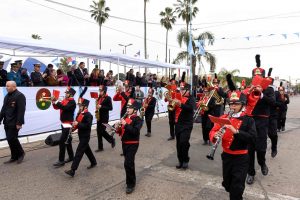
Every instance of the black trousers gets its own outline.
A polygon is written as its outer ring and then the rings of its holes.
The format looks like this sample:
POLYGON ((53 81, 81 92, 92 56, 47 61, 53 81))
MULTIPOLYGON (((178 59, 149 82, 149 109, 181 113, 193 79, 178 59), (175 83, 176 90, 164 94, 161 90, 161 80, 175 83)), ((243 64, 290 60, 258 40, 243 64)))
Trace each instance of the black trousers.
POLYGON ((278 114, 277 128, 280 130, 281 129, 285 127, 286 117, 287 111, 279 111, 278 114))
POLYGON ((212 127, 212 122, 210 120, 208 116, 208 114, 204 114, 206 115, 201 115, 202 120, 201 124, 202 128, 203 141, 208 141, 209 139, 209 133, 211 130, 213 126, 212 127))
POLYGON ((102 137, 103 137, 110 143, 112 143, 113 139, 113 137, 107 133, 109 132, 106 131, 106 127, 102 124, 103 123, 98 121, 97 124, 97 131, 98 145, 98 149, 103 149, 103 141, 102 137))
POLYGON ((65 159, 65 152, 67 148, 67 152, 70 159, 73 159, 74 157, 74 153, 72 147, 72 143, 71 139, 69 139, 68 144, 65 144, 68 138, 69 133, 70 129, 71 128, 62 128, 62 133, 59 143, 59 161, 63 162, 65 159))
POLYGON ((11 153, 11 159, 16 160, 25 153, 18 139, 18 134, 19 130, 15 127, 17 126, 11 127, 5 126, 4 128, 5 130, 7 142, 8 142, 11 153))
POLYGON ((179 163, 183 163, 184 162, 188 163, 190 158, 189 157, 189 151, 190 145, 189 141, 190 137, 193 127, 192 125, 187 125, 185 126, 180 124, 176 124, 175 126, 176 142, 177 155, 179 163))
POLYGON ((253 118, 255 121, 257 135, 256 139, 255 144, 250 144, 248 148, 249 152, 249 165, 248 174, 252 176, 256 175, 255 174, 255 151, 257 154, 257 159, 258 163, 261 167, 265 165, 266 158, 265 160, 265 158, 267 146, 267 139, 269 122, 269 118, 257 117, 253 117, 253 118))
POLYGON ((171 137, 175 137, 175 110, 171 111, 168 111, 169 124, 170 130, 170 135, 171 137))
POLYGON ((93 166, 93 164, 97 164, 96 158, 95 158, 89 145, 89 142, 90 138, 79 138, 79 142, 75 155, 71 168, 73 170, 77 170, 80 162, 85 153, 91 163, 93 166))
POLYGON ((126 183, 129 188, 135 187, 136 183, 135 164, 135 156, 139 146, 139 144, 126 144, 122 143, 122 147, 124 156, 124 166, 126 174, 126 183))
POLYGON ((277 118, 273 117, 270 117, 269 120, 268 135, 271 141, 271 147, 272 151, 277 151, 278 134, 277 133, 277 118))
POLYGON ((221 156, 222 157, 223 171, 223 180, 222 184, 226 191, 229 192, 230 196, 230 200, 242 200, 243 198, 243 194, 245 187, 245 181, 249 164, 249 158, 247 154, 239 155, 234 155, 228 154, 223 152, 221 156))
POLYGON ((151 133, 151 124, 154 114, 155 113, 148 113, 150 114, 146 113, 145 115, 145 119, 147 128, 147 132, 151 133))

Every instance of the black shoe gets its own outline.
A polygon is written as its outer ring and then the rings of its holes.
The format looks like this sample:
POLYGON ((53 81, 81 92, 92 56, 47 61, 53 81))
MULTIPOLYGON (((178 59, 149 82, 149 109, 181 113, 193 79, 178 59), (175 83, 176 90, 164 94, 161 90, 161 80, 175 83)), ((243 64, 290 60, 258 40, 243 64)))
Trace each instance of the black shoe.
POLYGON ((55 163, 52 165, 56 167, 61 167, 65 165, 65 162, 63 161, 59 161, 55 163))
POLYGON ((71 169, 72 170, 67 170, 64 172, 72 177, 74 177, 75 173, 75 171, 71 169))
POLYGON ((97 164, 98 163, 95 163, 91 164, 91 165, 87 167, 87 169, 91 169, 95 167, 97 164))
POLYGON ((281 131, 285 131, 285 127, 282 127, 281 131))
POLYGON ((18 164, 19 164, 23 162, 25 156, 25 152, 18 158, 17 163, 18 164))
POLYGON ((173 140, 176 138, 174 137, 170 136, 172 137, 170 137, 167 139, 168 141, 173 140))
POLYGON ((250 185, 254 183, 254 176, 248 175, 247 174, 246 183, 250 185))
POLYGON ((146 135, 145 133, 145 136, 150 137, 151 137, 151 133, 149 132, 148 131, 146 135))
POLYGON ((182 169, 186 170, 188 167, 188 163, 187 162, 183 162, 182 167, 182 169))
POLYGON ((130 194, 134 191, 134 187, 126 187, 126 194, 130 194))
POLYGON ((271 157, 274 158, 275 158, 277 154, 277 150, 271 152, 271 157))
POLYGON ((111 147, 114 148, 116 144, 115 138, 112 139, 111 147))
POLYGON ((208 145, 208 143, 209 142, 205 141, 201 144, 204 145, 208 145))
POLYGON ((183 165, 183 163, 180 163, 177 165, 176 166, 177 169, 181 169, 183 165))
POLYGON ((261 171, 264 176, 268 175, 268 170, 269 172, 267 165, 266 164, 261 167, 261 171))
POLYGON ((11 159, 9 160, 4 162, 4 164, 7 164, 12 163, 18 160, 16 159, 11 159))
POLYGON ((95 152, 101 152, 105 150, 102 148, 98 148, 100 149, 95 150, 95 152))
POLYGON ((65 160, 65 163, 68 163, 73 161, 73 157, 71 160, 71 158, 67 158, 69 159, 65 160))

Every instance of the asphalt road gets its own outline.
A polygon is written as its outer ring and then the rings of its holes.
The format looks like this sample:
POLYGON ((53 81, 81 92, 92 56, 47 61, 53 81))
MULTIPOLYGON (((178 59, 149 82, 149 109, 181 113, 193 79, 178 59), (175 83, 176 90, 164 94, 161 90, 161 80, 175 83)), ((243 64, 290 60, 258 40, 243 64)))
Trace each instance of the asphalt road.
MULTIPOLYGON (((23 145, 27 152, 24 162, 19 165, 15 164, 4 165, 3 162, 9 159, 9 153, 7 148, 0 150, 0 200, 9 199, 9 200, 20 199, 111 199, 173 199, 203 200, 229 199, 227 194, 221 185, 222 177, 220 153, 221 147, 216 153, 214 161, 210 161, 206 157, 210 147, 202 145, 202 137, 200 124, 195 124, 191 138, 190 161, 189 169, 185 171, 174 168, 177 163, 175 141, 167 141, 168 135, 168 123, 166 118, 161 118, 153 122, 153 132, 150 138, 144 136, 145 132, 144 126, 141 132, 141 143, 136 158, 137 185, 135 192, 129 195, 125 195, 125 172, 123 168, 123 159, 120 155, 121 145, 118 137, 116 149, 112 149, 108 143, 104 142, 105 151, 95 154, 98 164, 96 168, 89 170, 85 169, 89 164, 88 159, 84 157, 74 178, 68 177, 63 171, 70 168, 70 164, 66 164, 64 167, 56 169, 52 165, 58 158, 58 147, 47 147, 41 142, 23 145)), ((278 155, 272 159, 270 155, 270 145, 268 145, 267 162, 270 171, 268 176, 262 176, 258 165, 255 184, 246 187, 244 195, 245 199, 250 200, 260 199, 287 200, 300 199, 300 175, 299 171, 300 159, 300 135, 298 131, 300 124, 300 117, 299 113, 300 97, 292 97, 289 107, 285 132, 279 134, 278 155)), ((96 149, 97 140, 95 136, 91 140, 92 149, 96 149)), ((78 145, 75 141, 73 149, 78 145)))

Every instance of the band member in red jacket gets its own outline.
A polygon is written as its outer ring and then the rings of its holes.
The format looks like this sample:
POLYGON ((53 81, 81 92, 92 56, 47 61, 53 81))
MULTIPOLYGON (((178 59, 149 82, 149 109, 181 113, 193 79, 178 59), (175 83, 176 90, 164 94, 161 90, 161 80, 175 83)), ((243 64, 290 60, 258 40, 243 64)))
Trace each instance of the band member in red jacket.
POLYGON ((87 156, 91 164, 87 168, 87 169, 91 169, 97 165, 96 158, 95 158, 89 145, 91 130, 91 129, 93 118, 92 114, 88 111, 89 100, 85 99, 81 99, 82 102, 78 102, 79 108, 79 112, 77 116, 76 115, 76 119, 73 123, 73 131, 77 129, 78 129, 79 144, 78 145, 72 165, 70 170, 64 172, 72 177, 75 175, 75 172, 78 168, 80 162, 84 154, 87 156))
POLYGON ((142 119, 138 116, 137 117, 137 112, 139 109, 141 105, 138 103, 133 99, 129 99, 127 106, 127 111, 126 116, 122 118, 120 122, 115 125, 116 131, 120 136, 121 137, 123 153, 124 155, 124 166, 126 174, 126 193, 129 194, 133 192, 136 184, 135 165, 135 155, 138 149, 139 145, 140 130, 142 127, 143 123, 142 119))
POLYGON ((246 115, 244 111, 244 107, 246 103, 246 95, 239 91, 233 90, 228 95, 229 100, 230 114, 225 114, 219 118, 229 118, 231 123, 223 126, 223 127, 219 124, 215 123, 213 128, 210 133, 210 139, 212 143, 215 143, 218 138, 221 137, 222 141, 223 152, 221 156, 222 157, 223 179, 222 185, 229 194, 231 200, 243 199, 243 194, 245 187, 245 181, 249 164, 248 150, 247 148, 249 144, 254 142, 256 135, 256 130, 254 120, 250 117, 246 115))
POLYGON ((114 101, 121 101, 121 109, 120 118, 122 118, 126 112, 126 106, 129 99, 130 98, 135 98, 134 95, 134 89, 132 87, 131 83, 127 80, 126 79, 124 83, 125 91, 124 93, 123 88, 122 86, 118 86, 115 96, 113 98, 114 101))
POLYGON ((103 151, 103 141, 102 137, 104 137, 111 145, 113 149, 115 146, 115 140, 112 136, 107 133, 106 128, 103 124, 104 123, 108 123, 109 119, 109 111, 113 110, 111 97, 107 95, 107 87, 103 85, 100 85, 99 88, 99 96, 97 102, 96 108, 98 111, 97 116, 98 114, 97 125, 97 130, 98 144, 98 148, 96 151, 96 152, 103 151))
POLYGON ((176 102, 175 111, 175 129, 176 141, 177 155, 179 163, 176 167, 178 169, 182 168, 183 169, 187 169, 188 167, 189 160, 190 160, 188 152, 189 152, 190 144, 189 142, 191 133, 193 128, 193 113, 195 109, 196 106, 194 97, 190 94, 191 86, 183 81, 181 81, 180 86, 180 94, 177 94, 177 97, 172 100, 176 102))
MULTIPOLYGON (((59 109, 60 111, 60 119, 62 124, 72 124, 72 123, 74 119, 74 114, 76 107, 76 103, 73 97, 75 97, 74 96, 76 92, 73 88, 68 87, 66 91, 65 92, 65 97, 61 102, 57 100, 54 99, 52 104, 53 104, 54 109, 59 109)), ((74 155, 71 142, 71 138, 67 143, 69 144, 66 144, 70 130, 70 128, 64 128, 62 125, 62 134, 59 143, 59 160, 53 165, 56 167, 60 167, 64 165, 65 163, 73 161, 74 155), (65 162, 65 151, 66 147, 69 157, 65 162)))
POLYGON ((147 129, 147 134, 144 136, 151 137, 151 122, 153 118, 155 110, 156 102, 157 101, 155 97, 153 96, 154 92, 154 90, 153 88, 149 88, 148 92, 148 96, 143 102, 143 106, 142 106, 144 110, 145 114, 145 118, 147 129))

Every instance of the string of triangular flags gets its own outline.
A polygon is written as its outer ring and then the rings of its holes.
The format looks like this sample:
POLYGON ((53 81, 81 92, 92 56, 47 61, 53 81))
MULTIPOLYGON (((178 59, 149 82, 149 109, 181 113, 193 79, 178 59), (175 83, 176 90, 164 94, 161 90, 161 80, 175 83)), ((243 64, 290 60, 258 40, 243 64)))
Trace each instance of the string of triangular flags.
POLYGON ((243 38, 249 41, 252 39, 263 37, 281 36, 285 39, 296 36, 299 38, 300 36, 300 32, 295 32, 293 33, 288 33, 274 34, 274 33, 262 35, 260 34, 261 35, 256 35, 240 37, 225 37, 214 39, 217 40, 224 40, 241 39, 243 38))

